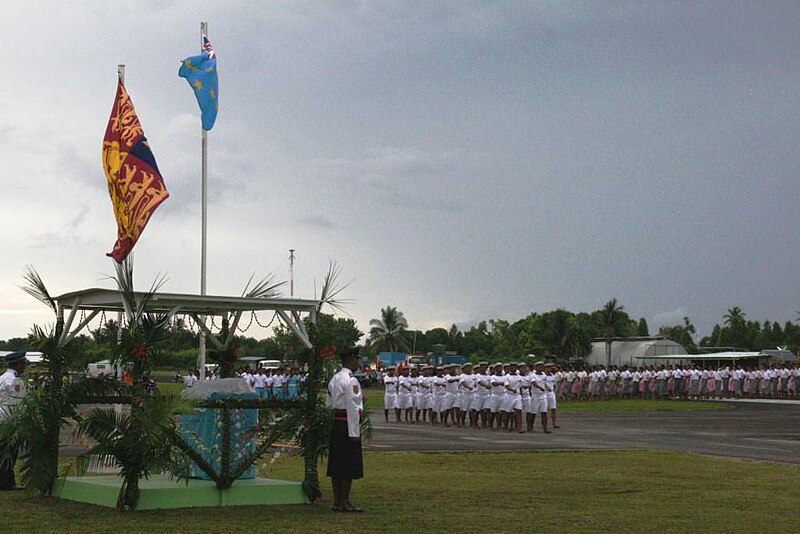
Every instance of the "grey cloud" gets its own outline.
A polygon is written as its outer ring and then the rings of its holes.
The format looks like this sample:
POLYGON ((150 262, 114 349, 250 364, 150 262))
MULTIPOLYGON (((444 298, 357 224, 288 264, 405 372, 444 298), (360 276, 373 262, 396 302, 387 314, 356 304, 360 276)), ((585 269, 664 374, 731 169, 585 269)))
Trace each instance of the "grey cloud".
POLYGON ((327 217, 323 215, 309 215, 296 218, 296 222, 300 225, 323 229, 333 229, 337 228, 337 224, 327 217))

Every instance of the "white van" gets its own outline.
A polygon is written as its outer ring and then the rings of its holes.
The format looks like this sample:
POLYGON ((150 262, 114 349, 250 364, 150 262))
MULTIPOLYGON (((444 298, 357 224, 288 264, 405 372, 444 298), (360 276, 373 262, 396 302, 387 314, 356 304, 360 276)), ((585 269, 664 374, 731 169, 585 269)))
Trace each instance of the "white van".
POLYGON ((281 367, 281 363, 280 360, 260 360, 258 364, 258 368, 271 369, 277 369, 281 367))
POLYGON ((109 360, 100 361, 88 364, 86 370, 86 376, 90 378, 95 378, 104 376, 121 378, 122 373, 120 369, 109 360))

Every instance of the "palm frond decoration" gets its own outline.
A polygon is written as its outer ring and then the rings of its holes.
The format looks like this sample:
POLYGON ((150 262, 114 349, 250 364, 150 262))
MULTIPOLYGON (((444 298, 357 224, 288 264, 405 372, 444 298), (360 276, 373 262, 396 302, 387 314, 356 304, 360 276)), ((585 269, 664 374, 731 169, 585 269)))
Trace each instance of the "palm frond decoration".
MULTIPOLYGON (((18 463, 20 474, 20 481, 28 490, 44 495, 51 494, 53 483, 58 474, 58 442, 53 443, 52 434, 53 425, 56 429, 67 420, 63 415, 71 410, 64 405, 58 396, 48 395, 46 391, 39 390, 32 393, 8 409, 8 416, 0 422, 0 440, 9 444, 10 448, 21 451, 18 463)), ((0 462, 9 462, 11 458, 0 458, 0 462)))
POLYGON ((152 283, 150 289, 143 294, 141 299, 137 300, 135 294, 133 275, 133 254, 131 254, 120 264, 114 263, 116 275, 106 277, 115 281, 122 295, 127 318, 129 323, 139 323, 142 317, 145 313, 146 308, 153 296, 167 281, 166 275, 159 274, 152 283))
POLYGON ((341 269, 335 261, 330 261, 327 272, 320 287, 320 294, 319 298, 320 304, 320 312, 323 305, 327 305, 340 312, 345 312, 344 305, 353 301, 350 299, 342 299, 337 297, 353 282, 342 283, 339 279, 341 273, 341 269))
POLYGON ((38 273, 31 265, 26 266, 26 271, 23 275, 23 279, 27 282, 27 285, 21 287, 21 289, 41 302, 46 305, 55 313, 57 313, 57 306, 55 301, 50 295, 44 283, 38 273))
POLYGON ((242 297, 255 298, 272 298, 279 297, 281 294, 280 288, 286 284, 286 281, 275 282, 274 280, 275 276, 271 273, 253 285, 253 279, 256 274, 252 273, 242 293, 242 297))
POLYGON ((86 471, 90 457, 97 456, 114 461, 120 468, 120 475, 123 480, 118 496, 117 505, 118 510, 135 509, 139 496, 139 479, 155 473, 163 473, 178 479, 188 466, 188 458, 173 445, 179 436, 173 415, 191 411, 196 406, 195 402, 176 396, 155 396, 138 405, 134 405, 129 412, 119 412, 113 409, 94 407, 79 421, 77 436, 89 436, 97 444, 79 457, 76 467, 81 474, 86 471))

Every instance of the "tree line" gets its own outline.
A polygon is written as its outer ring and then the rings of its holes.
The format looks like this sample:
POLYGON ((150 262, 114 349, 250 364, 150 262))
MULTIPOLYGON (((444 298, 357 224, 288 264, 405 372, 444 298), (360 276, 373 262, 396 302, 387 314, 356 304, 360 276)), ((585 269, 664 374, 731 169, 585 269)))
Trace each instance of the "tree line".
MULTIPOLYGON (((590 355, 592 341, 603 340, 609 353, 615 339, 651 335, 645 318, 634 320, 615 299, 611 299, 602 308, 589 312, 573 312, 563 309, 531 314, 514 322, 498 319, 482 321, 463 332, 454 324, 449 328, 436 328, 426 331, 410 330, 402 312, 391 306, 381 309, 381 318, 372 320, 368 340, 373 352, 385 351, 432 352, 435 345, 444 345, 446 349, 471 358, 491 360, 516 359, 529 354, 563 360, 580 359, 590 355)), ((681 344, 690 355, 714 347, 756 351, 784 347, 796 352, 800 346, 800 325, 788 320, 782 325, 772 321, 749 321, 739 306, 733 306, 724 314, 722 324, 716 324, 709 335, 697 341, 697 331, 689 318, 685 316, 680 324, 660 327, 657 334, 681 344)))
MULTIPOLYGON (((380 317, 370 321, 365 350, 374 355, 381 351, 431 353, 438 344, 447 350, 475 359, 518 359, 529 354, 564 360, 585 358, 591 351, 593 340, 603 339, 608 351, 615 339, 651 335, 645 318, 633 319, 616 299, 612 299, 602 307, 590 312, 574 312, 564 309, 531 314, 519 320, 491 319, 479 322, 464 331, 453 324, 448 328, 438 327, 424 331, 410 329, 402 311, 391 306, 381 309, 380 317)), ((698 341, 696 329, 687 316, 679 324, 660 327, 657 334, 678 342, 690 353, 697 353, 708 347, 726 347, 757 351, 781 346, 796 351, 800 344, 800 326, 794 322, 751 321, 739 306, 733 306, 724 314, 722 322, 714 326, 711 333, 698 341)), ((244 355, 280 360, 296 360, 302 348, 291 331, 282 324, 272 327, 272 336, 262 339, 237 334, 235 342, 244 355)), ((158 360, 159 367, 186 369, 195 366, 199 334, 178 317, 169 327, 169 334, 162 347, 158 360)), ((87 363, 111 358, 120 326, 115 320, 107 320, 102 325, 76 338, 76 355, 72 362, 73 370, 84 369, 87 363)), ((364 335, 354 319, 319 313, 316 328, 333 345, 344 347, 355 343, 364 335)), ((17 337, 0 342, 0 350, 26 350, 30 345, 29 338, 17 337)))

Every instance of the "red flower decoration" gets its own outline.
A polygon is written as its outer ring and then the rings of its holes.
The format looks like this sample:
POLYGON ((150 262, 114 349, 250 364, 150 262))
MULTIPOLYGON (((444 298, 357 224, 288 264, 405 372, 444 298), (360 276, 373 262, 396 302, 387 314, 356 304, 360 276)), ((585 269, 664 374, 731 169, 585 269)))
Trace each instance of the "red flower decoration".
POLYGON ((143 362, 143 363, 147 363, 149 360, 147 353, 147 346, 143 344, 135 344, 131 350, 131 354, 134 358, 139 360, 143 362))
POLYGON ((327 360, 331 361, 335 359, 336 355, 336 346, 333 344, 329 346, 324 346, 320 349, 319 353, 319 357, 323 360, 327 360))

